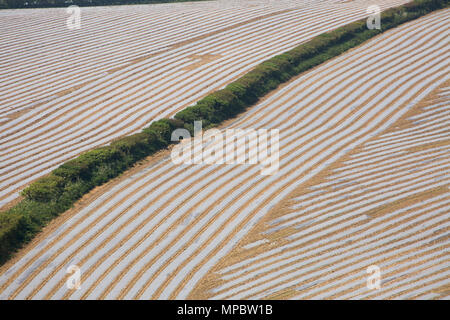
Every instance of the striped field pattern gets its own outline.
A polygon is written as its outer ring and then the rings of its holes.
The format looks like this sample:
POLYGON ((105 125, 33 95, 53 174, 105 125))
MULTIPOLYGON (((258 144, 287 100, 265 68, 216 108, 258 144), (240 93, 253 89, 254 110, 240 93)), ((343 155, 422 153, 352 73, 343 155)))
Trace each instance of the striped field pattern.
POLYGON ((90 149, 107 144, 116 138, 138 132, 154 120, 171 116, 213 91, 223 87, 268 58, 285 51, 319 34, 367 16, 365 8, 376 2, 382 9, 403 4, 407 0, 360 0, 348 2, 335 0, 312 1, 300 0, 269 1, 265 0, 239 1, 219 0, 221 1, 156 5, 82 8, 82 26, 80 30, 67 30, 66 25, 67 14, 64 9, 7 10, 0 12, 0 171, 0 208, 18 198, 18 192, 31 182, 48 173, 62 163, 90 149))
POLYGON ((450 168, 450 81, 418 106, 414 106, 404 117, 385 132, 373 138, 344 159, 326 169, 312 181, 301 186, 269 213, 235 250, 216 267, 216 273, 202 283, 194 297, 210 298, 219 299, 331 299, 375 299, 450 298, 450 168), (379 266, 382 274, 381 290, 370 291, 366 285, 366 268, 374 264, 379 266))
POLYGON ((14 260, 0 269, 0 299, 112 299, 239 298, 386 298, 405 297, 448 298, 450 198, 449 185, 449 46, 448 41, 450 10, 441 10, 387 32, 348 52, 300 76, 281 87, 236 120, 227 124, 227 128, 280 129, 280 169, 274 176, 263 176, 256 165, 173 165, 167 152, 142 164, 127 174, 88 196, 73 210, 60 217, 14 260), (382 289, 369 293, 365 286, 365 267, 378 264, 382 272, 382 289), (66 288, 66 268, 74 263, 83 271, 81 289, 74 291, 66 288))

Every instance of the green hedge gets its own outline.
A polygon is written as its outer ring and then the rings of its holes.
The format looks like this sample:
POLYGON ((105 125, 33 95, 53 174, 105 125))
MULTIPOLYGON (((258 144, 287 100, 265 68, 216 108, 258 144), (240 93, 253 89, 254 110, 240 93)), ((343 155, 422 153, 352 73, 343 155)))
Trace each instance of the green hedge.
POLYGON ((164 119, 156 121, 139 133, 116 140, 109 145, 89 151, 63 164, 45 177, 41 178, 22 191, 24 199, 11 209, 0 214, 0 263, 4 263, 14 251, 28 241, 54 217, 68 209, 80 198, 92 189, 119 175, 140 160, 169 146, 172 131, 178 128, 186 128, 192 132, 194 120, 202 120, 204 128, 215 126, 225 120, 233 117, 242 112, 280 84, 303 72, 332 58, 384 31, 438 9, 448 6, 448 1, 422 0, 382 12, 381 16, 382 30, 371 30, 367 29, 365 20, 358 21, 318 36, 309 41, 289 51, 265 61, 239 79, 222 89, 211 94, 175 115, 174 119, 164 119))

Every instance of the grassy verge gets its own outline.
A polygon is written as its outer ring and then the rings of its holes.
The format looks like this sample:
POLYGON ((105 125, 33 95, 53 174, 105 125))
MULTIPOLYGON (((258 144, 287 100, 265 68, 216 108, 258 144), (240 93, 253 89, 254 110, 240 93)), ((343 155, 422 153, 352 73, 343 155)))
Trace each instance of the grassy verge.
POLYGON ((68 209, 87 192, 117 176, 145 157, 165 148, 171 143, 170 139, 172 131, 178 128, 186 128, 192 132, 194 120, 203 120, 203 128, 216 126, 223 121, 234 117, 252 105, 269 92, 293 77, 358 45, 382 32, 441 8, 448 7, 448 1, 428 0, 422 0, 384 11, 381 16, 382 30, 368 30, 364 19, 318 36, 307 42, 283 54, 274 57, 262 63, 242 77, 225 88, 211 94, 199 101, 193 106, 186 108, 175 115, 174 119, 164 119, 154 122, 140 133, 125 137, 110 144, 87 152, 63 164, 48 175, 31 184, 22 193, 24 199, 10 209, 0 213, 0 264, 4 263, 12 253, 29 241, 52 219, 68 209))

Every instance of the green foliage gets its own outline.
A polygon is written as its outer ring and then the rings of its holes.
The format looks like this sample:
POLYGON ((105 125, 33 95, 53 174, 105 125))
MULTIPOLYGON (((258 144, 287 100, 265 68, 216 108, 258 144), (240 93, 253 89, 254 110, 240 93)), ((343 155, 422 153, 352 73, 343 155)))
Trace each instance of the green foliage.
MULTIPOLYGON (((168 146, 171 142, 171 133, 178 128, 187 128, 193 135, 193 122, 197 120, 203 121, 203 128, 209 128, 235 116, 250 106, 267 93, 291 78, 358 45, 382 31, 378 30, 368 30, 364 19, 323 34, 289 51, 265 61, 236 81, 198 101, 196 105, 187 108, 177 113, 173 119, 162 119, 154 122, 140 133, 118 139, 107 146, 89 151, 55 169, 51 174, 36 181, 22 191, 22 195, 26 198, 9 210, 0 213, 0 263, 4 262, 12 252, 28 241, 54 217, 68 209, 82 196, 96 186, 100 185, 117 176, 140 160, 168 146)), ((392 28, 437 9, 448 6, 448 1, 420 0, 400 7, 387 10, 381 15, 383 31, 392 28)))
POLYGON ((8 214, 4 214, 0 215, 0 263, 5 262, 10 252, 12 252, 16 249, 17 245, 22 243, 26 240, 25 237, 27 227, 24 216, 20 214, 15 214, 12 213, 8 214))
POLYGON ((152 123, 148 128, 143 129, 143 132, 147 134, 152 136, 152 139, 156 139, 155 143, 159 142, 162 145, 166 146, 171 143, 171 134, 175 129, 183 127, 183 122, 179 120, 175 119, 162 119, 152 123))
POLYGON ((53 175, 51 175, 42 178, 33 183, 28 187, 22 191, 22 195, 28 198, 28 199, 37 201, 44 202, 56 199, 56 198, 62 191, 65 185, 65 178, 53 175))

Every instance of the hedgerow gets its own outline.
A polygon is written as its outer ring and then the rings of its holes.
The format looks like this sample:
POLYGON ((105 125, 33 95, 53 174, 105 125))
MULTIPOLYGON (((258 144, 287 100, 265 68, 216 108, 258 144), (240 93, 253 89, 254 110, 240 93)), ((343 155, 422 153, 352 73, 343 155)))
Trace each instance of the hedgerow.
POLYGON ((185 128, 193 132, 193 121, 202 120, 204 128, 215 126, 226 120, 234 117, 256 102, 263 96, 291 78, 324 62, 367 40, 380 33, 433 11, 448 6, 448 1, 428 0, 421 0, 398 7, 390 9, 382 13, 382 30, 368 30, 364 19, 320 35, 297 47, 262 63, 236 81, 202 99, 195 104, 177 113, 173 119, 162 119, 154 122, 139 133, 121 138, 106 146, 89 151, 63 164, 46 176, 34 182, 22 191, 24 199, 12 208, 0 213, 0 263, 4 263, 14 251, 28 241, 52 219, 68 209, 79 199, 93 188, 102 184, 119 175, 140 160, 170 145, 171 132, 178 128, 185 128))

